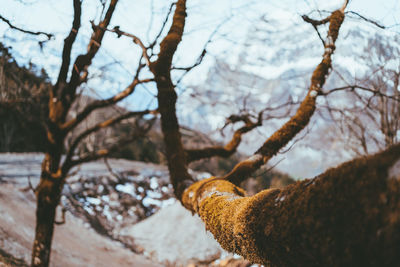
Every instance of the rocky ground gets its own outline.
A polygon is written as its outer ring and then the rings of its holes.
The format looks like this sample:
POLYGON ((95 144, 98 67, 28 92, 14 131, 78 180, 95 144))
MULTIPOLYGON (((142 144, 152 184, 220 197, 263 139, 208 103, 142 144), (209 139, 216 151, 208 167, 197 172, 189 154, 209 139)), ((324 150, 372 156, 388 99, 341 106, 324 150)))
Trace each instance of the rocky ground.
MULTIPOLYGON (((168 182, 168 172, 165 166, 117 159, 109 159, 105 162, 101 161, 86 164, 73 171, 67 182, 58 212, 58 220, 61 221, 64 213, 66 223, 56 227, 50 266, 251 266, 248 262, 236 259, 222 250, 210 234, 206 232, 202 221, 186 210, 173 198, 172 189, 168 182)), ((30 259, 30 251, 33 238, 35 201, 32 189, 39 181, 41 154, 9 154, 0 154, 0 236, 0 266, 26 266, 30 259)), ((195 174, 200 178, 209 174, 195 174)))

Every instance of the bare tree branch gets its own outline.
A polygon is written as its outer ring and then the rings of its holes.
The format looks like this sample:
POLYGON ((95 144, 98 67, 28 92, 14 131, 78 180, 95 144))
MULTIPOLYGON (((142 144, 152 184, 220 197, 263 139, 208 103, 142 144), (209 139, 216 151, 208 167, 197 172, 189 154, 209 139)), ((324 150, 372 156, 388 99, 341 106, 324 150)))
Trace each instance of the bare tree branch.
POLYGON ((106 29, 106 31, 113 32, 117 34, 118 38, 119 38, 122 36, 126 36, 133 39, 133 42, 141 47, 142 51, 142 55, 146 62, 146 66, 150 66, 150 59, 147 53, 148 48, 144 46, 144 45, 140 38, 139 38, 135 35, 131 34, 121 30, 119 26, 116 26, 112 29, 106 29))
POLYGON ((137 85, 140 84, 150 82, 154 79, 149 79, 139 80, 135 79, 127 88, 115 95, 107 99, 96 100, 90 104, 85 107, 76 117, 66 122, 60 127, 64 132, 68 132, 74 128, 95 110, 109 106, 117 103, 133 93, 137 85))
POLYGON ((73 1, 74 9, 74 17, 71 30, 69 34, 64 40, 64 45, 62 55, 62 61, 57 81, 55 86, 55 90, 56 92, 58 88, 60 84, 61 83, 66 83, 66 81, 70 64, 71 58, 71 52, 73 44, 75 41, 77 35, 80 28, 81 20, 81 1, 79 0, 75 0, 73 1))
POLYGON ((77 87, 86 79, 87 75, 87 69, 91 64, 92 60, 97 53, 101 45, 104 36, 105 30, 108 26, 111 20, 112 15, 115 9, 118 0, 112 0, 108 8, 103 20, 99 24, 94 27, 92 35, 87 49, 87 53, 77 57, 73 66, 72 71, 71 78, 68 84, 62 92, 62 98, 67 99, 66 104, 67 110, 74 99, 75 92, 77 87))
POLYGON ((163 22, 159 32, 158 33, 154 39, 154 40, 148 47, 149 49, 153 49, 155 45, 156 45, 158 40, 162 34, 168 21, 173 8, 176 4, 174 1, 170 6, 166 16, 163 22))
POLYGON ((201 64, 207 52, 207 48, 210 43, 211 43, 213 38, 216 34, 218 31, 227 20, 225 20, 219 24, 210 35, 208 39, 204 45, 202 51, 194 64, 190 66, 186 67, 172 67, 171 70, 184 70, 185 72, 179 79, 177 83, 181 80, 186 73, 190 71, 194 68, 201 64))
POLYGON ((325 96, 338 91, 349 90, 354 91, 355 89, 359 89, 365 91, 373 93, 373 95, 381 96, 383 97, 392 99, 396 101, 400 101, 400 99, 398 96, 394 95, 388 95, 383 93, 379 90, 362 86, 356 85, 347 85, 349 86, 340 87, 328 90, 325 92, 321 92, 320 96, 321 95, 325 96))
POLYGON ((68 173, 71 167, 72 158, 74 155, 76 149, 83 139, 89 135, 101 129, 109 127, 114 125, 122 121, 133 117, 146 115, 147 114, 155 114, 158 112, 155 110, 145 110, 143 111, 129 112, 119 116, 106 120, 95 125, 87 129, 78 135, 72 142, 69 148, 64 162, 62 166, 62 173, 68 173))
POLYGON ((324 25, 325 24, 329 22, 330 20, 330 16, 327 17, 321 20, 317 20, 313 19, 306 15, 302 15, 302 19, 306 22, 312 24, 314 26, 324 25))
POLYGON ((329 16, 326 18, 322 20, 314 20, 310 18, 306 15, 303 15, 302 17, 304 21, 309 23, 312 24, 313 27, 317 33, 318 36, 324 46, 325 46, 325 41, 321 35, 318 29, 318 26, 321 25, 325 24, 325 23, 329 22, 330 17, 329 16))
POLYGON ((348 13, 353 14, 357 16, 363 20, 372 24, 373 24, 378 27, 382 29, 386 29, 387 27, 383 25, 382 25, 375 21, 367 18, 358 13, 354 11, 347 11, 346 14, 348 13))
POLYGON ((265 108, 259 112, 257 116, 252 115, 248 114, 238 115, 232 115, 227 119, 227 123, 222 127, 225 128, 229 124, 239 122, 245 123, 245 125, 239 128, 235 131, 231 140, 224 146, 212 146, 204 148, 196 149, 187 149, 185 150, 188 163, 198 160, 212 157, 216 156, 223 157, 228 157, 235 153, 242 140, 242 135, 249 132, 258 127, 262 125, 263 121, 266 120, 281 118, 286 118, 290 112, 289 108, 286 113, 280 116, 276 116, 272 115, 264 116, 265 111, 271 111, 279 109, 286 106, 296 104, 291 101, 279 105, 276 107, 269 107, 265 108), (255 117, 256 121, 254 123, 251 119, 251 117, 255 117))
POLYGON ((4 21, 5 23, 9 25, 10 28, 14 29, 27 34, 36 35, 45 35, 48 39, 49 40, 55 36, 52 34, 40 31, 32 31, 23 29, 12 24, 9 20, 4 17, 0 15, 0 20, 4 21))
POLYGON ((101 149, 96 150, 81 156, 80 155, 78 159, 72 159, 68 165, 69 168, 88 162, 97 160, 108 156, 112 153, 119 150, 120 149, 128 144, 133 142, 145 136, 152 126, 153 124, 150 122, 146 127, 135 132, 132 136, 122 139, 121 139, 116 143, 109 147, 101 149))
POLYGON ((262 125, 262 116, 263 112, 260 112, 258 120, 254 122, 250 120, 249 116, 238 116, 232 115, 227 119, 232 123, 242 121, 246 124, 235 131, 231 140, 224 146, 214 146, 205 148, 197 149, 185 149, 188 164, 189 163, 198 160, 212 157, 216 156, 223 157, 228 157, 235 153, 242 140, 242 135, 252 130, 257 127, 262 125))

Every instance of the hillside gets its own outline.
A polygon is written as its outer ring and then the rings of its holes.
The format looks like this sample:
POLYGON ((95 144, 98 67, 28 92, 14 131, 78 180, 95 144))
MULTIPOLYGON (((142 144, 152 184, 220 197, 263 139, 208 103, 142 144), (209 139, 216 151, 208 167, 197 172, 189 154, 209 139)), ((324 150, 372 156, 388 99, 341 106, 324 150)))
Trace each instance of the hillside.
MULTIPOLYGON (((223 251, 210 234, 206 232, 202 221, 185 209, 173 198, 171 190, 167 183, 168 176, 166 167, 152 164, 111 158, 108 163, 112 168, 112 174, 102 161, 85 164, 68 180, 62 201, 65 211, 65 224, 56 226, 51 266, 189 266, 192 262, 199 266, 207 266, 213 262, 218 266, 228 266, 221 263, 237 261, 223 251), (219 259, 229 257, 224 262, 219 259)), ((6 216, 0 216, 0 262, 7 262, 12 266, 25 266, 30 260, 30 253, 33 237, 35 201, 33 193, 30 188, 29 181, 34 187, 38 182, 43 154, 29 153, 22 154, 10 153, 0 155, 0 212, 6 216)), ((62 221, 61 208, 58 212, 58 221, 62 221)), ((197 173, 198 178, 206 175, 197 173)))

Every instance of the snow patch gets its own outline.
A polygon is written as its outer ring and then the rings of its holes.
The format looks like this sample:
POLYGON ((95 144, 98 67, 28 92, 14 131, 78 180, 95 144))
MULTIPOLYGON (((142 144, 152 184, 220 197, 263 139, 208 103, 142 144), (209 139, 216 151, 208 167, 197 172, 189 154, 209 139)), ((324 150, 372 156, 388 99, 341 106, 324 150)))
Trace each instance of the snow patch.
POLYGON ((219 257, 223 251, 219 244, 214 239, 210 233, 205 231, 205 225, 197 215, 192 216, 190 212, 181 206, 180 202, 175 203, 162 209, 152 216, 135 225, 121 229, 121 235, 133 238, 135 241, 135 245, 142 247, 147 255, 158 262, 168 265, 186 266, 192 260, 201 260, 219 257), (167 221, 175 223, 164 223, 167 221))

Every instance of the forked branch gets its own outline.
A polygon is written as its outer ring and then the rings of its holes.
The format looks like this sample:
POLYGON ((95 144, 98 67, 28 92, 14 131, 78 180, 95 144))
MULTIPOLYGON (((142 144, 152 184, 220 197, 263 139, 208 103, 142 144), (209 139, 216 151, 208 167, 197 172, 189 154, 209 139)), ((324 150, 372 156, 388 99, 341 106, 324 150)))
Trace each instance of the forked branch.
POLYGON ((311 85, 305 98, 300 105, 295 115, 269 138, 266 141, 255 153, 252 157, 236 165, 233 170, 224 177, 226 179, 237 185, 252 173, 263 165, 291 140, 303 129, 306 127, 315 110, 316 99, 319 94, 321 94, 321 89, 325 82, 331 68, 331 57, 335 49, 335 42, 338 36, 339 30, 344 18, 344 13, 341 9, 333 12, 329 18, 329 23, 330 23, 326 41, 324 43, 325 48, 322 60, 312 74, 311 85))
POLYGON ((116 26, 112 29, 106 29, 107 31, 116 33, 119 39, 121 36, 125 36, 131 38, 135 44, 139 45, 142 50, 142 55, 146 62, 146 66, 150 66, 150 59, 147 53, 147 49, 148 49, 143 43, 140 38, 133 34, 131 34, 121 30, 119 26, 116 26))
POLYGON ((80 164, 88 162, 93 161, 106 157, 115 152, 119 150, 125 146, 145 136, 151 128, 153 124, 154 120, 148 122, 146 126, 142 127, 141 129, 137 129, 132 135, 126 138, 122 138, 116 143, 110 146, 90 152, 80 156, 76 159, 71 160, 66 167, 71 168, 80 164))
POLYGON ((231 115, 228 119, 229 123, 243 122, 245 124, 236 130, 235 131, 231 140, 224 146, 214 146, 198 149, 185 149, 188 164, 189 163, 198 160, 202 159, 209 158, 216 156, 223 157, 228 157, 235 153, 242 140, 242 135, 251 131, 257 127, 262 126, 263 116, 263 111, 261 111, 256 122, 252 121, 248 115, 244 115, 240 116, 236 115, 231 115))
POLYGON ((155 114, 158 112, 154 110, 143 110, 145 111, 129 112, 124 114, 104 121, 97 124, 89 128, 78 135, 72 142, 69 148, 64 162, 62 168, 62 173, 68 173, 68 172, 72 165, 72 158, 74 155, 76 149, 83 139, 93 133, 105 128, 110 127, 122 121, 133 117, 142 116, 148 114, 155 114))
POLYGON ((81 20, 81 12, 82 14, 81 5, 81 0, 73 0, 74 12, 74 16, 72 26, 69 34, 64 40, 64 45, 62 55, 62 61, 57 81, 54 90, 57 91, 61 83, 66 83, 68 72, 70 66, 72 46, 76 39, 76 37, 80 28, 81 20))
POLYGON ((196 149, 187 149, 185 150, 188 163, 190 163, 197 160, 214 157, 215 156, 227 158, 228 157, 235 153, 242 140, 242 136, 258 127, 262 126, 264 120, 286 118, 290 112, 289 108, 284 114, 278 115, 272 115, 270 114, 266 116, 264 115, 266 111, 272 111, 281 109, 282 107, 286 107, 295 104, 293 101, 289 101, 275 107, 269 107, 265 108, 259 112, 257 116, 252 115, 248 114, 238 115, 232 115, 227 119, 227 123, 224 125, 222 129, 226 127, 229 124, 233 124, 237 122, 242 122, 245 124, 236 130, 235 130, 231 140, 224 146, 212 146, 204 148, 196 149), (253 121, 255 117, 257 121, 253 121))
POLYGON ((127 97, 133 93, 135 89, 138 84, 145 83, 153 81, 153 79, 138 80, 135 78, 133 82, 126 88, 122 91, 115 95, 109 98, 100 100, 96 100, 90 104, 85 107, 81 112, 76 115, 76 117, 64 123, 61 128, 64 132, 68 132, 77 126, 81 122, 91 114, 94 110, 110 106, 119 102, 127 97))
POLYGON ((100 23, 93 28, 93 32, 91 37, 89 43, 86 54, 79 55, 76 59, 73 66, 70 80, 67 86, 63 88, 62 93, 62 99, 66 99, 66 109, 68 109, 74 99, 76 92, 77 87, 86 80, 87 74, 87 69, 91 64, 93 59, 97 53, 101 45, 104 36, 105 30, 108 26, 110 22, 116 6, 118 0, 112 0, 103 19, 100 23))

